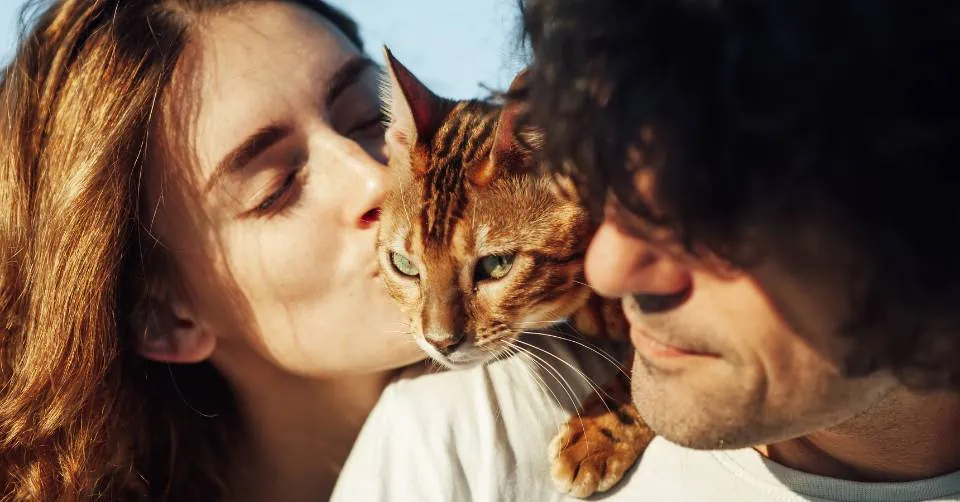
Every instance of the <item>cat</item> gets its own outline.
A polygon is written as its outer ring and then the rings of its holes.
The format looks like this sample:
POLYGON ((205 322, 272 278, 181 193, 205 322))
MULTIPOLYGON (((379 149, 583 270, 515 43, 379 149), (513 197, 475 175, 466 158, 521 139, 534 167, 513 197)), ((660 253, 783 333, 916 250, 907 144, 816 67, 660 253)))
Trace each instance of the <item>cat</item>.
MULTIPOLYGON (((501 105, 479 100, 455 101, 439 97, 426 87, 384 47, 387 75, 383 88, 388 123, 386 135, 391 170, 398 180, 382 205, 377 247, 382 275, 389 292, 407 315, 418 343, 433 359, 450 369, 468 368, 510 353, 511 344, 525 327, 566 319, 580 333, 626 340, 628 328, 618 302, 599 298, 584 282, 583 259, 592 228, 587 211, 542 168, 534 155, 540 138, 535 130, 517 126, 523 103, 513 101, 501 105)), ((638 458, 654 436, 630 402, 629 385, 623 373, 604 386, 604 390, 582 404, 581 418, 573 415, 550 444, 551 475, 559 490, 579 498, 611 489, 638 458)), ((525 78, 521 71, 510 88, 515 90, 525 78)))

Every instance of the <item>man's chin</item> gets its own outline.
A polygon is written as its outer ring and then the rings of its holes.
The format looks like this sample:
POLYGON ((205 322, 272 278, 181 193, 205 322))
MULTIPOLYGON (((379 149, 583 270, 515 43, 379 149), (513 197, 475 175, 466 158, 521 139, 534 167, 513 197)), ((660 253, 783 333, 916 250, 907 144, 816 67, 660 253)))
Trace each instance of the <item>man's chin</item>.
MULTIPOLYGON (((780 441, 796 436, 795 431, 784 428, 775 429, 764 425, 751 418, 737 419, 732 414, 725 417, 709 416, 703 413, 704 407, 693 409, 683 406, 678 406, 673 409, 674 413, 658 413, 647 404, 643 404, 635 398, 639 414, 653 431, 660 437, 682 447, 698 450, 729 450, 746 448, 780 441)), ((669 406, 669 402, 662 405, 669 406)))
POLYGON ((637 378, 637 371, 642 369, 635 367, 632 391, 632 399, 637 408, 638 412, 651 429, 659 436, 677 445, 698 450, 739 449, 762 443, 761 428, 750 415, 728 407, 724 409, 723 404, 714 398, 679 394, 688 388, 664 388, 664 386, 674 387, 670 383, 658 382, 653 379, 637 378))

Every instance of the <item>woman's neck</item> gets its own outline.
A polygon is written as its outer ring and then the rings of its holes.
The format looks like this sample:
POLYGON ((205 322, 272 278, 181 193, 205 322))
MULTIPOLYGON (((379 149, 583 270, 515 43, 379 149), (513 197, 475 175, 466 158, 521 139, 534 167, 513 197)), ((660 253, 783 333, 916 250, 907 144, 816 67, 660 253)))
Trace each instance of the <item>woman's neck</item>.
POLYGON ((228 365, 234 368, 243 368, 242 372, 224 371, 236 390, 241 408, 244 436, 233 459, 232 476, 228 481, 233 500, 252 502, 282 500, 291 502, 325 500, 331 495, 336 479, 365 420, 395 372, 385 372, 322 380, 312 379, 285 373, 261 359, 261 364, 228 365))

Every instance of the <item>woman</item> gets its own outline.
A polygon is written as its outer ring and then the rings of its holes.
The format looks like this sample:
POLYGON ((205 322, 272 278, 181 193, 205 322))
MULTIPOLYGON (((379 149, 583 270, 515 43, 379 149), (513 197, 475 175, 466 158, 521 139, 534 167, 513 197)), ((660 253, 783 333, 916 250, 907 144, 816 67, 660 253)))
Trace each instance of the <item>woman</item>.
POLYGON ((402 319, 378 281, 373 244, 379 204, 386 186, 377 69, 363 54, 355 23, 319 0, 62 0, 44 10, 0 82, 0 142, 0 258, 4 264, 0 278, 0 484, 3 500, 325 500, 364 420, 395 371, 423 357, 405 334, 402 319))

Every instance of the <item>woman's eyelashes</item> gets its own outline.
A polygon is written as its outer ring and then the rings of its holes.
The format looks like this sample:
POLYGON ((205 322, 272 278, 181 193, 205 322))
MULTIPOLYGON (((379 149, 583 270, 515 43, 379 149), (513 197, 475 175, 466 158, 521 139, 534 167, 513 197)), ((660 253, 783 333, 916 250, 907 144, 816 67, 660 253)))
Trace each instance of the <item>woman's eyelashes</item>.
POLYGON ((262 217, 266 217, 278 215, 289 209, 295 204, 298 199, 302 189, 304 173, 305 173, 304 165, 302 164, 288 171, 281 184, 259 202, 250 212, 255 216, 262 217))
MULTIPOLYGON (((256 216, 271 216, 280 214, 291 207, 296 201, 303 184, 302 179, 306 162, 298 161, 296 166, 288 172, 281 184, 264 198, 258 204, 252 211, 256 216)), ((347 136, 358 142, 380 137, 384 134, 386 117, 380 110, 376 113, 352 126, 347 136)))
MULTIPOLYGON (((293 207, 298 200, 304 184, 306 161, 306 156, 298 153, 290 163, 291 167, 287 168, 286 173, 279 185, 274 188, 266 195, 261 197, 254 207, 245 212, 248 216, 261 217, 269 217, 279 215, 293 207)), ((374 140, 382 138, 386 127, 386 116, 380 108, 378 102, 373 101, 373 106, 364 106, 366 113, 358 114, 360 118, 347 123, 352 124, 342 130, 340 134, 361 144, 374 140)))
POLYGON ((367 115, 367 118, 361 120, 347 131, 347 136, 355 140, 381 136, 384 134, 386 123, 386 116, 379 108, 375 113, 367 115))

